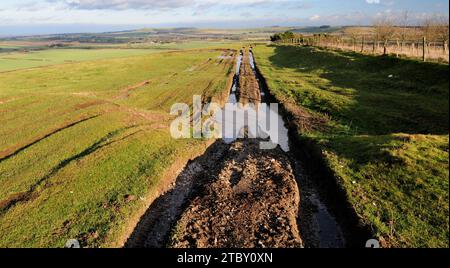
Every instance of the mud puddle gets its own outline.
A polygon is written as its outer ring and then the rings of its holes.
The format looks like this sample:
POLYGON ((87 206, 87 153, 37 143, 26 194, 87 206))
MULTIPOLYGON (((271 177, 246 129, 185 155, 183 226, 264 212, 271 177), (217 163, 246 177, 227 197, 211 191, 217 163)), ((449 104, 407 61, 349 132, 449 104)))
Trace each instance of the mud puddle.
POLYGON ((347 245, 342 231, 340 225, 334 216, 330 212, 330 210, 326 204, 322 199, 315 184, 307 174, 298 160, 294 159, 295 171, 297 177, 297 181, 300 187, 301 203, 298 218, 298 225, 306 248, 343 248, 347 245))
MULTIPOLYGON (((263 139, 270 139, 270 141, 276 145, 278 144, 284 152, 290 152, 290 147, 288 130, 282 116, 278 113, 278 109, 270 106, 270 103, 265 99, 266 93, 260 83, 256 70, 255 60, 251 49, 244 54, 242 50, 237 58, 236 72, 228 101, 228 103, 236 105, 244 99, 245 99, 244 104, 256 104, 256 107, 249 107, 248 109, 255 111, 249 115, 248 121, 258 123, 255 129, 249 128, 248 125, 241 126, 240 130, 229 132, 224 131, 223 136, 224 136, 223 140, 228 144, 230 144, 238 139, 247 136, 263 139), (276 137, 272 136, 272 132, 267 131, 265 125, 270 119, 271 114, 276 115, 278 124, 276 131, 276 137), (245 81, 243 82, 241 70, 244 70, 246 79, 250 75, 254 81, 245 81), (242 87, 251 89, 243 92, 242 87), (252 116, 251 114, 257 114, 257 118, 252 116), (266 104, 267 107, 262 106, 259 104, 266 104)), ((222 125, 226 125, 223 121, 222 125)))

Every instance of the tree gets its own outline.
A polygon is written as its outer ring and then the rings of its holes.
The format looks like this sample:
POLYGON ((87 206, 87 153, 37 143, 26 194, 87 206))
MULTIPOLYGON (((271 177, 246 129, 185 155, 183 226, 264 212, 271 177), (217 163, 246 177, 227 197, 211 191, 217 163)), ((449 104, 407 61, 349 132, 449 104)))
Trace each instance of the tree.
POLYGON ((423 34, 425 38, 428 42, 443 42, 443 47, 445 53, 447 50, 449 39, 449 22, 448 17, 438 15, 434 15, 426 18, 422 24, 423 34))
POLYGON ((405 41, 407 40, 408 36, 409 18, 409 11, 405 10, 402 14, 400 20, 400 34, 401 46, 401 50, 402 52, 405 45, 405 41))
POLYGON ((270 37, 272 42, 280 41, 282 38, 281 39, 281 34, 274 34, 274 35, 270 37))
POLYGON ((384 46, 384 50, 383 54, 386 55, 387 53, 387 47, 389 40, 393 37, 395 33, 395 29, 393 20, 391 18, 387 17, 383 17, 383 18, 378 19, 374 24, 376 39, 383 42, 384 46))
POLYGON ((283 33, 278 33, 272 36, 271 37, 271 41, 273 42, 292 39, 296 38, 294 33, 290 31, 287 31, 283 33))
POLYGON ((443 42, 444 50, 444 52, 447 52, 447 50, 449 39, 449 21, 448 17, 441 16, 437 16, 439 17, 436 17, 436 36, 439 42, 443 42))

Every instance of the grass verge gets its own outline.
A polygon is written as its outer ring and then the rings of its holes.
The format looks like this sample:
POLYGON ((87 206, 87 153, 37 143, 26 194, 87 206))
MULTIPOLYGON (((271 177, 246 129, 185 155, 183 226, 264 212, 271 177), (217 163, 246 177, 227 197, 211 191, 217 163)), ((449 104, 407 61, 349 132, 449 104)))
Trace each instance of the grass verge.
POLYGON ((386 57, 375 57, 354 53, 331 51, 308 47, 278 46, 259 46, 254 49, 259 68, 266 79, 271 92, 291 113, 302 139, 313 143, 320 148, 322 158, 333 173, 363 225, 371 229, 374 235, 378 237, 385 247, 448 247, 449 235, 449 170, 448 152, 449 136, 448 131, 449 119, 448 92, 449 84, 448 65, 429 63, 386 57))

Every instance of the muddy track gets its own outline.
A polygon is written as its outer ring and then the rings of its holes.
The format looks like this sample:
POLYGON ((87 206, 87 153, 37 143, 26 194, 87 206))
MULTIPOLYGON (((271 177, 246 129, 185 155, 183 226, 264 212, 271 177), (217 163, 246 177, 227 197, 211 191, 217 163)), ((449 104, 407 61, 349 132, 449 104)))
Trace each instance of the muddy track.
POLYGON ((143 217, 126 243, 124 247, 137 248, 155 248, 172 247, 187 248, 242 247, 246 248, 281 247, 303 247, 297 226, 297 218, 300 199, 298 188, 290 160, 280 149, 268 151, 259 149, 259 141, 240 140, 230 144, 217 141, 201 156, 188 163, 170 190, 155 200, 143 217))
MULTIPOLYGON (((260 150, 259 141, 246 139, 227 144, 220 140, 215 143, 201 156, 189 162, 169 191, 155 200, 140 221, 124 247, 142 247, 159 248, 164 247, 187 248, 205 248, 226 247, 231 248, 304 247, 297 225, 297 218, 299 213, 300 195, 291 160, 280 148, 273 150, 260 150)), ((243 52, 244 59, 240 67, 238 91, 241 103, 260 103, 261 99, 260 87, 250 62, 249 49, 243 52)))
MULTIPOLYGON (((290 142, 286 140, 294 150, 289 152, 279 147, 273 150, 260 150, 259 145, 260 140, 241 139, 228 144, 218 140, 201 156, 189 162, 169 191, 158 198, 149 208, 126 243, 125 247, 137 247, 212 248, 293 248, 304 247, 337 248, 344 247, 348 241, 332 211, 324 201, 322 191, 316 187, 315 176, 309 169, 311 163, 303 161, 300 156, 303 150, 297 142, 298 129, 320 127, 321 120, 311 120, 302 127, 289 125, 290 142)), ((229 98, 229 102, 233 103, 237 101, 243 104, 277 101, 270 93, 264 79, 256 67, 251 50, 245 48, 237 61, 238 67, 229 98)), ((312 118, 303 112, 296 115, 303 118, 312 118)), ((288 122, 296 122, 293 117, 288 117, 288 122)))
POLYGON ((161 248, 166 247, 171 229, 175 224, 190 198, 195 194, 197 188, 201 186, 202 181, 210 166, 221 161, 224 155, 227 146, 220 142, 216 142, 201 156, 189 162, 183 170, 177 177, 175 182, 168 191, 164 193, 154 201, 146 212, 142 217, 131 235, 125 244, 126 248, 161 248))
POLYGON ((247 104, 251 103, 253 104, 257 104, 261 103, 261 92, 258 81, 255 75, 254 70, 250 62, 251 58, 250 57, 250 52, 247 47, 243 52, 243 58, 239 76, 238 80, 239 84, 239 88, 238 92, 239 102, 243 104, 247 104))
POLYGON ((224 153, 222 161, 207 167, 207 172, 203 172, 198 182, 198 188, 184 211, 174 227, 169 243, 169 247, 182 248, 288 248, 302 247, 302 243, 296 223, 300 198, 298 189, 289 158, 279 149, 268 151, 259 149, 259 142, 255 140, 239 140, 228 146, 224 153))

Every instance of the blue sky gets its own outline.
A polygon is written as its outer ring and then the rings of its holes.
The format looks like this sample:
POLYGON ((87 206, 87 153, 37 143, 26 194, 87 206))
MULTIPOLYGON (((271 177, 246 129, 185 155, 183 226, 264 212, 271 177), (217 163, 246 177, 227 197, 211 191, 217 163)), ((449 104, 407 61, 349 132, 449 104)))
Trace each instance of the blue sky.
POLYGON ((418 23, 426 17, 432 15, 440 14, 448 17, 449 0, 294 0, 0 0, 0 35, 44 33, 59 32, 99 31, 116 30, 131 28, 139 26, 160 27, 203 27, 220 28, 257 27, 277 25, 284 26, 309 26, 326 24, 337 25, 366 25, 383 16, 395 16, 405 10, 409 11, 411 23, 418 23))

